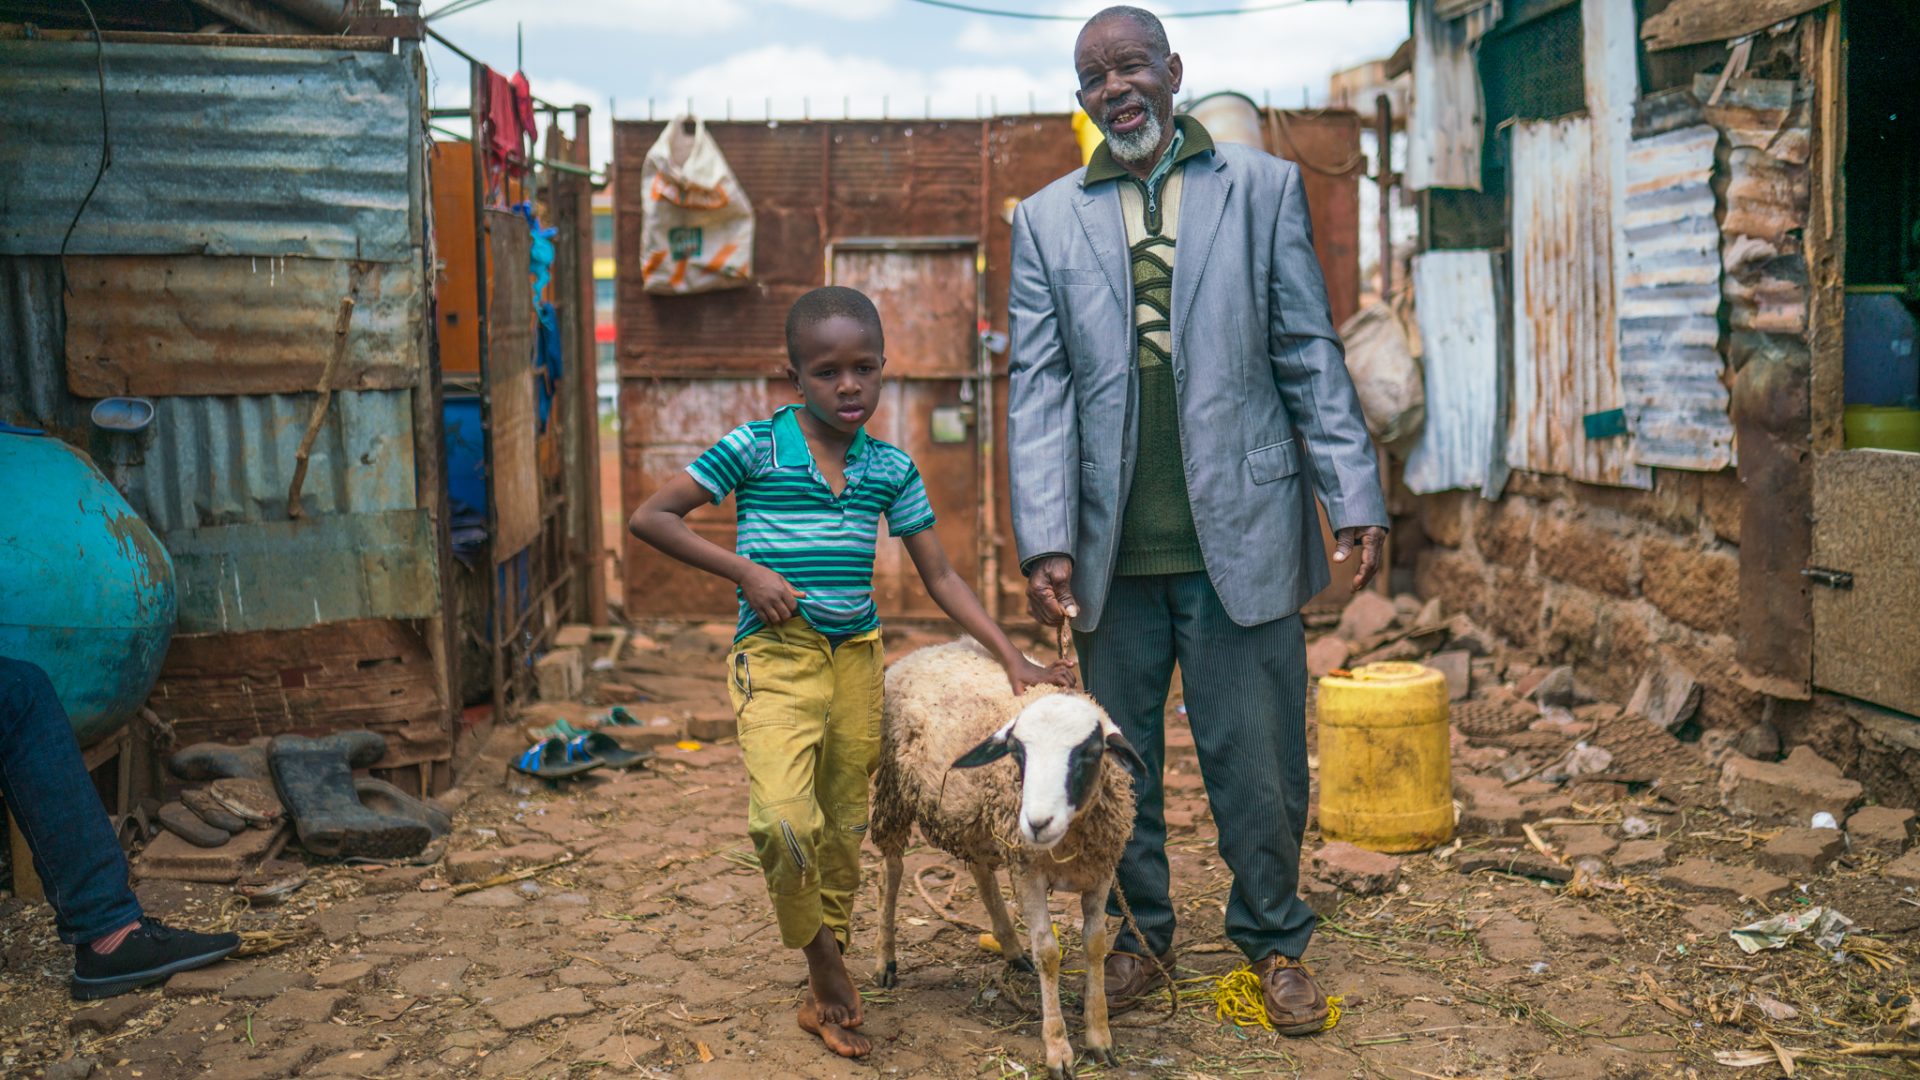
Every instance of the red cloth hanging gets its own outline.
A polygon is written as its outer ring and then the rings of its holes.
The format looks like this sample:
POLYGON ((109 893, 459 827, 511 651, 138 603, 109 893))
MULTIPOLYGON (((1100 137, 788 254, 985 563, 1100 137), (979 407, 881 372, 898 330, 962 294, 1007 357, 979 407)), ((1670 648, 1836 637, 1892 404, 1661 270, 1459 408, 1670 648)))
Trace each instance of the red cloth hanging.
POLYGON ((529 82, 523 72, 517 72, 510 80, 517 112, 523 131, 537 141, 538 137, 538 123, 529 82))
MULTIPOLYGON (((523 115, 531 115, 531 101, 527 101, 524 113, 516 84, 491 69, 483 67, 483 108, 490 130, 487 148, 489 166, 495 172, 505 171, 517 176, 525 172, 524 136, 529 129, 523 122, 523 115)), ((525 84, 524 77, 516 75, 515 79, 521 86, 525 84)))

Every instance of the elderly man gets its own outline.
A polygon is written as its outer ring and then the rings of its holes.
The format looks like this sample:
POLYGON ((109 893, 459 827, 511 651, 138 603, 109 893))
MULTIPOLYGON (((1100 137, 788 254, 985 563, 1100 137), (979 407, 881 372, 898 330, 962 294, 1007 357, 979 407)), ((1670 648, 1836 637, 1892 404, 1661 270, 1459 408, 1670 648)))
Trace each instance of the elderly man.
POLYGON ((1327 1000, 1300 962, 1316 920, 1296 891, 1308 796, 1304 719, 1307 677, 1299 607, 1328 583, 1313 498, 1317 492, 1335 528, 1337 562, 1359 555, 1356 591, 1376 572, 1387 519, 1373 452, 1329 313, 1297 167, 1253 149, 1214 144, 1198 122, 1172 114, 1183 71, 1158 19, 1140 8, 1108 7, 1084 25, 1074 51, 1081 105, 1107 137, 1086 166, 1021 203, 1013 220, 1009 445, 1015 530, 1034 617, 1051 626, 1071 618, 1089 692, 1109 711, 1145 760, 1136 826, 1117 876, 1145 940, 1124 929, 1104 973, 1112 1000, 1137 1003, 1171 968, 1173 931, 1162 793, 1164 707, 1176 661, 1223 855, 1234 876, 1225 929, 1258 973, 1274 1028, 1296 1036, 1323 1029, 1327 1000))

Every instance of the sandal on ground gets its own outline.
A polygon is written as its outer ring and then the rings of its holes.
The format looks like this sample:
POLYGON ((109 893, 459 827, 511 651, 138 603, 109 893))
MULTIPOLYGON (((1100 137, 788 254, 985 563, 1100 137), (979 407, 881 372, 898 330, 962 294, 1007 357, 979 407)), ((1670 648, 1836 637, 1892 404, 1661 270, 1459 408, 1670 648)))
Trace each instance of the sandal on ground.
POLYGON ((525 775, 548 781, 555 781, 580 775, 602 767, 607 763, 603 760, 582 755, 575 757, 568 743, 556 736, 536 743, 510 763, 510 768, 525 775))
POLYGON ((597 758, 611 768, 624 770, 642 766, 657 755, 651 749, 629 750, 611 737, 598 732, 587 732, 572 738, 568 743, 569 756, 597 758))

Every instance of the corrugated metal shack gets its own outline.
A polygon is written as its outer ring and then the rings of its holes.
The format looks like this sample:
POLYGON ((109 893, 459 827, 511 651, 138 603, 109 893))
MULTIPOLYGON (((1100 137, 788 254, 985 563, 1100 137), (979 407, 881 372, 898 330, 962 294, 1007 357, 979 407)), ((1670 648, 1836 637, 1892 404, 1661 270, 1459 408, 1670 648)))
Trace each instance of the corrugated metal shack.
MULTIPOLYGON (((639 250, 642 162, 664 125, 621 121, 615 129, 622 499, 629 509, 728 429, 794 399, 785 374, 784 317, 795 298, 824 283, 849 284, 874 294, 888 327, 889 382, 876 433, 910 451, 926 478, 946 548, 988 604, 1010 613, 1024 608, 1010 523, 1003 439, 1006 357, 986 335, 1005 333, 1011 215, 1017 202, 1082 163, 1068 115, 1032 115, 976 121, 855 121, 708 124, 756 210, 755 283, 749 288, 690 296, 654 296, 641 290, 639 250)), ((1316 243, 1336 321, 1358 307, 1359 116, 1349 111, 1320 112, 1269 112, 1264 119, 1268 149, 1302 163, 1316 243)), ((727 587, 629 540, 625 553, 626 610, 631 616, 730 619, 735 603, 727 587)), ((897 544, 882 544, 875 571, 876 599, 888 616, 939 617, 897 544)), ((732 544, 732 511, 721 506, 692 514, 692 525, 721 544, 732 544)))
MULTIPOLYGON (((299 24, 266 4, 233 4, 247 33, 174 34, 179 12, 97 3, 105 33, 69 29, 73 13, 35 4, 0 5, 0 409, 0 420, 44 429, 89 453, 168 547, 177 567, 178 631, 150 703, 162 744, 365 727, 388 736, 382 774, 417 791, 449 784, 459 708, 439 369, 432 314, 436 285, 428 170, 429 133, 417 3, 396 14, 353 2, 331 36, 276 34, 299 24), (138 436, 108 434, 88 420, 95 400, 120 394, 151 399, 155 420, 138 436), (296 450, 311 422, 318 425, 303 481, 295 485, 296 450), (354 302, 337 357, 335 325, 349 297, 354 302), (55 28, 2 20, 41 17, 55 28)), ((532 502, 534 534, 565 532, 554 500, 532 502)), ((519 627, 537 642, 557 615, 549 602, 546 626, 519 627)), ((578 394, 565 393, 554 409, 569 416, 578 394)), ((584 469, 579 451, 551 452, 584 469)))
POLYGON ((1920 795, 1920 609, 1920 457, 1857 429, 1861 364, 1891 364, 1900 340, 1855 331, 1849 316, 1863 294, 1920 299, 1920 242, 1912 239, 1920 170, 1909 112, 1920 105, 1909 65, 1920 22, 1911 6, 1877 0, 1791 0, 1748 7, 1686 0, 1412 0, 1416 91, 1410 119, 1422 229, 1413 281, 1430 399, 1425 432, 1398 478, 1396 572, 1517 643, 1569 663, 1598 690, 1623 695, 1652 667, 1676 665, 1703 686, 1702 725, 1740 730, 1764 723, 1790 742, 1807 741, 1896 800, 1920 795))

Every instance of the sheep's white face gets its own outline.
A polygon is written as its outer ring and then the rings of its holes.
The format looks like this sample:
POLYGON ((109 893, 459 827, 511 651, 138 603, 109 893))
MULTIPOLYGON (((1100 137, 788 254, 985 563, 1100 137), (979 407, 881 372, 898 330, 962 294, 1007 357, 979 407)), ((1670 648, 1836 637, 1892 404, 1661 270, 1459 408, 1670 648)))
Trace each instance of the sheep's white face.
POLYGON ((1011 754, 1019 765, 1023 790, 1017 831, 1024 845, 1041 850, 1049 850, 1063 839, 1076 815, 1096 793, 1104 756, 1110 749, 1137 764, 1139 758, 1106 714, 1087 698, 1055 693, 1028 705, 1009 723, 956 762, 955 768, 977 767, 1011 754))

